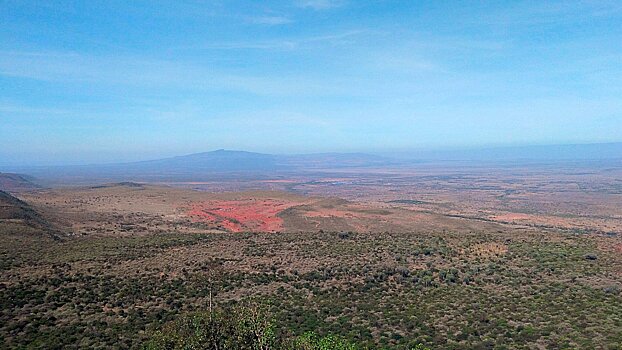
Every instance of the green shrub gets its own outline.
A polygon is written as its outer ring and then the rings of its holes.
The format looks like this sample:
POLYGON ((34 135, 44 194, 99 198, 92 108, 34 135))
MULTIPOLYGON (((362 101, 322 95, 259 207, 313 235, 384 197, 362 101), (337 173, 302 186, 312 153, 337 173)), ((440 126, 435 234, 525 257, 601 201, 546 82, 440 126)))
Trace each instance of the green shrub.
POLYGON ((329 335, 330 336, 321 337, 312 331, 297 338, 291 343, 294 343, 286 348, 293 350, 355 350, 359 349, 356 345, 340 337, 329 335))
POLYGON ((145 344, 144 348, 149 350, 180 349, 189 349, 198 350, 202 349, 259 350, 265 350, 278 348, 272 322, 257 308, 253 307, 247 308, 239 307, 233 309, 187 315, 168 325, 156 333, 150 341, 145 344))
MULTIPOLYGON (((150 340, 142 347, 146 350, 173 350, 177 349, 190 350, 213 349, 240 350, 246 349, 253 350, 359 350, 368 349, 359 346, 342 337, 333 335, 321 336, 314 332, 308 332, 300 336, 291 338, 279 338, 274 325, 263 310, 255 306, 250 306, 186 315, 173 322, 168 324, 161 330, 156 332, 150 340)), ((411 350, 430 350, 421 345, 417 345, 411 350)), ((278 334, 287 334, 287 332, 281 332, 278 334)))

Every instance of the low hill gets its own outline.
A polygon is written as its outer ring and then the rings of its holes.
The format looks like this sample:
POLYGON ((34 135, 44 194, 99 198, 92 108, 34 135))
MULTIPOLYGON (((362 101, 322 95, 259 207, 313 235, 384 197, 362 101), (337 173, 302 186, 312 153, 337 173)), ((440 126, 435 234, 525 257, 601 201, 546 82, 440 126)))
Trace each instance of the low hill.
POLYGON ((0 173, 0 190, 11 192, 16 192, 27 191, 37 189, 42 187, 34 182, 35 180, 34 178, 26 175, 11 173, 0 173))
POLYGON ((50 227, 49 223, 35 210, 27 203, 19 199, 4 191, 0 191, 0 222, 19 223, 38 228, 46 229, 50 227))

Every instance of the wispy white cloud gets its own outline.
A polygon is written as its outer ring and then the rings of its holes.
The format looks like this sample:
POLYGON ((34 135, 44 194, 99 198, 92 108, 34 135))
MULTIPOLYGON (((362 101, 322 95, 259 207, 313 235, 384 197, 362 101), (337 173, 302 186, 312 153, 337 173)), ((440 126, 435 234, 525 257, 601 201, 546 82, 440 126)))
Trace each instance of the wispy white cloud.
POLYGON ((297 111, 277 109, 279 110, 263 110, 248 112, 242 112, 228 113, 223 115, 215 116, 209 120, 204 120, 204 125, 209 125, 215 121, 219 122, 225 119, 231 128, 253 128, 268 127, 272 128, 287 127, 299 127, 322 128, 328 128, 335 127, 337 121, 328 117, 320 117, 297 111))
POLYGON ((404 56, 387 53, 383 53, 369 59, 372 63, 372 67, 377 69, 395 71, 403 73, 428 72, 436 71, 437 72, 441 71, 439 64, 423 58, 417 57, 415 55, 411 56, 404 56))
POLYGON ((300 76, 293 77, 288 75, 270 76, 255 74, 242 74, 213 68, 208 64, 187 63, 175 61, 140 58, 128 56, 96 56, 73 53, 51 52, 0 52, 0 75, 21 78, 61 83, 86 83, 101 86, 115 86, 134 87, 144 89, 187 89, 195 91, 216 91, 239 92, 261 95, 281 95, 285 96, 301 94, 308 95, 322 95, 348 92, 346 86, 328 85, 320 78, 300 76))
POLYGON ((48 107, 36 107, 7 102, 0 102, 0 115, 22 115, 26 114, 31 115, 66 115, 70 111, 63 109, 48 107))
POLYGON ((254 24, 269 25, 271 26, 276 25, 282 25, 291 23, 294 21, 290 18, 285 16, 273 16, 265 15, 267 16, 263 16, 249 17, 248 20, 249 22, 254 24))
POLYGON ((303 49, 307 47, 321 44, 336 45, 352 44, 360 35, 371 33, 369 30, 349 30, 342 32, 323 35, 295 38, 286 38, 270 40, 247 41, 233 42, 212 43, 201 45, 186 46, 174 48, 178 50, 226 50, 245 49, 268 50, 284 50, 303 49))
POLYGON ((351 38, 358 35, 372 32, 369 30, 349 30, 340 33, 336 33, 306 38, 301 40, 302 43, 307 42, 325 42, 323 41, 333 42, 351 38))
POLYGON ((296 4, 298 7, 311 9, 316 10, 326 10, 339 7, 345 6, 347 2, 344 0, 296 0, 296 4))
POLYGON ((200 45, 194 45, 174 48, 174 50, 241 50, 245 49, 254 50, 290 50, 299 47, 298 41, 284 40, 249 41, 231 42, 211 43, 200 45))

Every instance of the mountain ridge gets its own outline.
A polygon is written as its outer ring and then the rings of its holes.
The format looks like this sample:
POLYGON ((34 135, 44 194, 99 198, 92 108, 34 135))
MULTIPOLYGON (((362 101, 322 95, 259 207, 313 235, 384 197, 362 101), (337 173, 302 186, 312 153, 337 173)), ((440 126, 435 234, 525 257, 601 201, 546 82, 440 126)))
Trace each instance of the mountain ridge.
POLYGON ((8 169, 14 172, 26 173, 39 179, 37 183, 46 186, 58 183, 59 178, 64 183, 100 183, 126 181, 153 182, 210 180, 226 179, 266 179, 278 176, 302 175, 320 172, 349 169, 364 172, 368 169, 391 168, 410 168, 423 166, 427 163, 446 165, 452 162, 462 162, 457 164, 487 164, 496 163, 503 166, 538 164, 553 164, 561 162, 590 166, 596 162, 618 166, 622 160, 622 143, 609 143, 605 144, 590 144, 489 148, 452 151, 431 151, 373 154, 359 152, 347 153, 332 152, 303 154, 274 154, 222 149, 170 157, 132 162, 82 165, 23 167, 8 169))
POLYGON ((36 179, 28 175, 21 174, 15 173, 6 173, 0 172, 0 190, 8 192, 17 192, 33 190, 42 188, 36 182, 35 184, 36 179))

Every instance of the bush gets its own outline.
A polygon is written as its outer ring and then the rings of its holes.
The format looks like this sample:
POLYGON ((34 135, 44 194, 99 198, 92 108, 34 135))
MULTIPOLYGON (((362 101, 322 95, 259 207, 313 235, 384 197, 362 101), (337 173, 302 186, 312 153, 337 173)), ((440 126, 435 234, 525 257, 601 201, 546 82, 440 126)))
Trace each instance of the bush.
POLYGON ((293 350, 356 350, 360 348, 355 345, 342 338, 330 335, 322 338, 313 332, 309 332, 297 338, 291 343, 294 343, 286 348, 293 350))
MULTIPOLYGON (((142 347, 146 350, 159 350, 190 349, 194 350, 211 349, 241 350, 245 349, 256 350, 363 350, 363 348, 341 337, 330 335, 322 337, 314 332, 309 332, 298 337, 281 339, 276 336, 277 333, 273 323, 259 307, 251 306, 188 315, 168 324, 161 330, 155 333, 152 338, 142 347)), ((417 345, 411 350, 430 350, 421 345, 417 345)))
POLYGON ((276 338, 272 322, 256 307, 245 308, 239 307, 234 309, 188 315, 164 327, 162 331, 157 332, 151 340, 143 348, 152 350, 177 349, 220 349, 243 350, 247 349, 258 350, 265 350, 277 348, 276 338))

